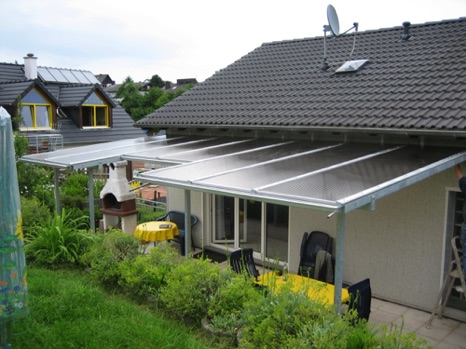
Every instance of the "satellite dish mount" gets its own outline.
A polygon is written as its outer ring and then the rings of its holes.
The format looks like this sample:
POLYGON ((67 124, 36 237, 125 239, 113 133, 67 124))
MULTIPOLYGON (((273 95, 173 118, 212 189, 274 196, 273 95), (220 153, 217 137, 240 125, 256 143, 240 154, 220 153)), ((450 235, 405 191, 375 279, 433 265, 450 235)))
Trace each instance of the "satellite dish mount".
MULTIPOLYGON (((330 67, 327 62, 327 32, 331 32, 335 38, 339 37, 340 35, 339 20, 335 9, 332 5, 328 5, 327 9, 327 13, 328 25, 323 25, 324 35, 324 54, 322 70, 326 70, 330 67)), ((354 28, 357 33, 358 29, 358 24, 356 21, 351 28, 341 34, 342 36, 354 28)))

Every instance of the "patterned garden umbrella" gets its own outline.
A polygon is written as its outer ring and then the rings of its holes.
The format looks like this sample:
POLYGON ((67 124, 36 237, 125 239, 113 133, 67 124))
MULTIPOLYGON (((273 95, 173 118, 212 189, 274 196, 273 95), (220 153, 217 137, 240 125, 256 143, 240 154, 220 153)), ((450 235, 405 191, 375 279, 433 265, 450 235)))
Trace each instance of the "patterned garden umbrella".
POLYGON ((23 238, 19 194, 12 127, 10 115, 0 106, 0 231, 0 344, 0 348, 10 348, 11 324, 13 320, 27 313, 27 300, 26 267, 23 249, 23 238))

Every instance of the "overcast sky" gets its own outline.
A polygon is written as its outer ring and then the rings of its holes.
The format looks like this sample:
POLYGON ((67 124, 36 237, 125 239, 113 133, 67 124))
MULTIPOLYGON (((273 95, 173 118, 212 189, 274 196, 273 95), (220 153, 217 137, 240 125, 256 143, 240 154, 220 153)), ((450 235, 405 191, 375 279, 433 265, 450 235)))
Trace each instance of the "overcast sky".
POLYGON ((242 57, 265 42, 277 41, 319 36, 323 36, 323 25, 327 23, 327 6, 332 3, 338 15, 341 33, 352 27, 353 22, 359 22, 359 31, 400 26, 406 20, 413 24, 457 18, 466 16, 466 0, 286 0, 131 0, 1 0, 0 45, 0 62, 23 63, 23 57, 28 53, 32 53, 37 57, 39 66, 89 70, 95 74, 109 74, 118 84, 129 75, 138 82, 157 74, 164 80, 175 81, 180 78, 195 78, 200 82, 242 57))

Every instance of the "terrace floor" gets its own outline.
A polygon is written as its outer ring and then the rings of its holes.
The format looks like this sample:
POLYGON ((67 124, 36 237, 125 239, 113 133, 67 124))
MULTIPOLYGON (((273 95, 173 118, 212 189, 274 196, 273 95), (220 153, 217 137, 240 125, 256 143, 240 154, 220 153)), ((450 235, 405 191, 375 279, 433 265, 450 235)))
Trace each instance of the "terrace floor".
POLYGON ((414 309, 397 304, 388 302, 373 298, 371 304, 371 314, 368 322, 376 327, 382 324, 393 324, 400 328, 403 322, 403 332, 414 332, 418 338, 424 338, 433 349, 466 349, 466 323, 461 322, 444 317, 443 319, 434 318, 431 327, 427 330, 426 325, 431 313, 414 309))

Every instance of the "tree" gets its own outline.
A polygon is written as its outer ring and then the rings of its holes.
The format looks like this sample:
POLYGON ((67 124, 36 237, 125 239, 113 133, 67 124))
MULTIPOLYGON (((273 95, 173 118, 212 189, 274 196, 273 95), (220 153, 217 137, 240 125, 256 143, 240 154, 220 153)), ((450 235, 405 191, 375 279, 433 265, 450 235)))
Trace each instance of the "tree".
POLYGON ((157 75, 153 75, 150 81, 151 88, 152 87, 156 87, 163 88, 165 86, 165 82, 157 75))
MULTIPOLYGON (((127 77, 119 88, 116 94, 116 97, 121 99, 121 105, 134 121, 138 121, 156 110, 188 90, 194 86, 191 84, 186 85, 183 89, 178 89, 175 91, 165 91, 160 87, 152 87, 145 93, 139 91, 139 86, 129 77, 127 77)), ((154 79, 157 78, 161 80, 158 75, 154 75, 151 80, 151 84, 154 79)))

